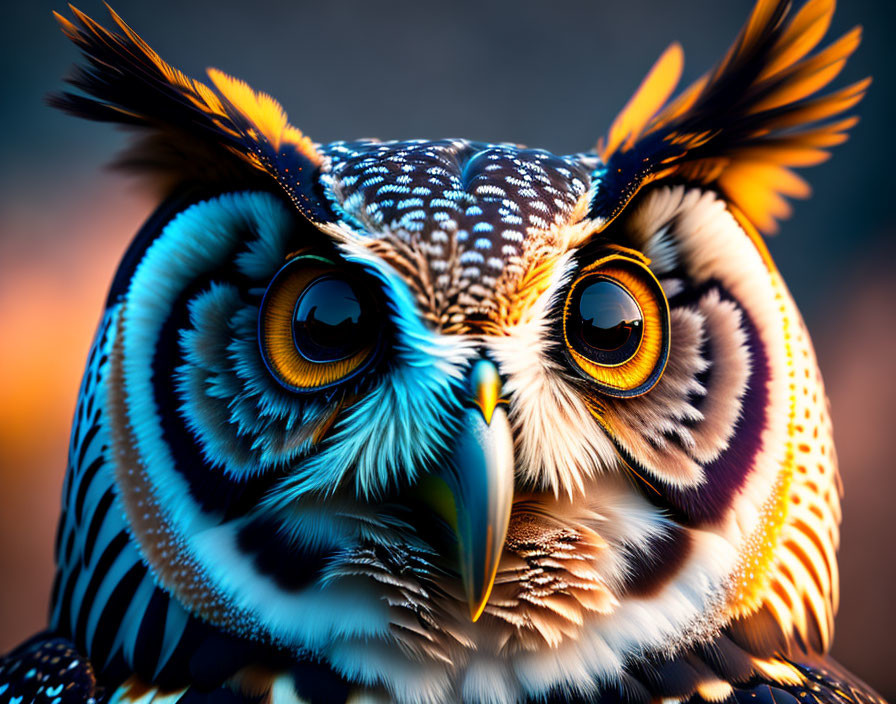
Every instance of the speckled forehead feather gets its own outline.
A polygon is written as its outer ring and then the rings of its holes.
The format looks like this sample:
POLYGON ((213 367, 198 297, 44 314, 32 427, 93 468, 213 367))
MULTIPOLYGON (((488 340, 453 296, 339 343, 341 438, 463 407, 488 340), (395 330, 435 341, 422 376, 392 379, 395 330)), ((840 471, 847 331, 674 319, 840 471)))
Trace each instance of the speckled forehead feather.
POLYGON ((436 277, 458 264, 462 279, 492 286, 504 270, 517 268, 528 236, 568 223, 591 183, 591 174, 598 165, 597 157, 582 155, 560 157, 543 150, 457 140, 382 142, 372 141, 336 142, 321 148, 330 161, 330 169, 321 177, 329 200, 342 220, 362 234, 372 237, 392 237, 420 247, 436 277))

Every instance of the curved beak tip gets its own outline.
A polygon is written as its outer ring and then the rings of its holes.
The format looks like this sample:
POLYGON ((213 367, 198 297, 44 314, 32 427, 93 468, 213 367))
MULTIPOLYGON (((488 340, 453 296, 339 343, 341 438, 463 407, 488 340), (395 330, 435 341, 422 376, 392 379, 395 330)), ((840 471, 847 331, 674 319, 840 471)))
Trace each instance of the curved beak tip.
POLYGON ((478 604, 474 601, 469 601, 471 621, 474 623, 478 621, 485 609, 490 593, 489 589, 489 593, 485 594, 478 604))

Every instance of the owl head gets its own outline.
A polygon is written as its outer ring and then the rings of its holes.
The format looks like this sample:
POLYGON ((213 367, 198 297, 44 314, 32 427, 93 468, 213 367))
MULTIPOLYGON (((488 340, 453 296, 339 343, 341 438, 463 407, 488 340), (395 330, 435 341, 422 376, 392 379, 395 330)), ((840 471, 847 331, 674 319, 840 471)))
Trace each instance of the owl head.
MULTIPOLYGON (((315 143, 290 124, 277 101, 214 69, 203 84, 169 66, 115 13, 112 32, 78 11, 59 22, 87 59, 71 80, 81 92, 56 96, 54 103, 75 115, 133 126, 140 136, 121 161, 149 176, 164 197, 127 252, 113 283, 82 394, 73 447, 72 486, 84 479, 83 431, 90 422, 107 440, 96 454, 113 490, 104 510, 119 508, 131 547, 174 609, 233 638, 324 663, 347 681, 381 688, 399 702, 514 701, 564 691, 586 695, 614 682, 639 695, 668 677, 667 661, 687 662, 681 691, 721 700, 731 686, 705 675, 720 657, 748 677, 799 678, 787 654, 827 652, 837 596, 838 479, 825 396, 806 328, 761 238, 809 188, 791 169, 821 162, 856 120, 842 115, 863 97, 866 81, 820 95, 859 43, 858 30, 816 52, 834 9, 832 0, 812 0, 795 14, 783 0, 761 0, 722 63, 673 100, 683 58, 677 44, 666 51, 595 148, 561 157, 544 150, 455 139, 315 143)), ((64 576, 56 598, 56 623, 79 623, 66 600, 83 593, 64 576)), ((100 510, 101 492, 84 489, 85 514, 100 510)), ((99 586, 116 569, 110 561, 90 569, 99 586)), ((91 647, 89 614, 83 642, 91 647)))

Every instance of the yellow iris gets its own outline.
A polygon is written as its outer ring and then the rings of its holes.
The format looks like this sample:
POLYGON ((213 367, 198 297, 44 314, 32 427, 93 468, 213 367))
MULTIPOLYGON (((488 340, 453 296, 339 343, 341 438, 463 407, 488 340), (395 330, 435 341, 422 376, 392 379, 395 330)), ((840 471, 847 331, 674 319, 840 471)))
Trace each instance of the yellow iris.
POLYGON ((589 375, 609 394, 631 396, 643 394, 650 390, 661 377, 667 360, 670 334, 668 302, 658 281, 637 253, 619 248, 621 253, 615 252, 599 259, 586 267, 572 285, 564 305, 563 320, 563 335, 568 353, 578 367, 589 375), (641 319, 641 336, 634 350, 620 359, 611 361, 588 354, 571 341, 571 329, 578 313, 572 309, 581 287, 597 280, 609 281, 621 288, 637 305, 641 319))
POLYGON ((335 264, 321 257, 301 255, 288 262, 277 274, 266 292, 260 315, 259 325, 260 347, 267 366, 282 385, 292 390, 309 391, 332 385, 347 378, 369 359, 375 348, 374 341, 362 345, 357 351, 342 359, 320 362, 311 360, 301 354, 297 347, 294 332, 294 320, 297 303, 305 291, 315 282, 325 276, 340 273, 335 264))

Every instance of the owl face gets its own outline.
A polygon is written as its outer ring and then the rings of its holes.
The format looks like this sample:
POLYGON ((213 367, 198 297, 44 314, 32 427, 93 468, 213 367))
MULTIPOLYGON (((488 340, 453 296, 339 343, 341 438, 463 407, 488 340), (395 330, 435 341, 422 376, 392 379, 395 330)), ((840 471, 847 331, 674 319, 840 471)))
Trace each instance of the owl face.
MULTIPOLYGON (((62 97, 66 108, 153 126, 139 153, 177 152, 158 168, 179 186, 132 244, 114 283, 105 317, 103 391, 116 487, 132 535, 159 584, 190 612, 232 634, 322 658, 351 680, 382 684, 401 701, 435 701, 452 691, 472 696, 498 688, 503 701, 565 687, 585 691, 623 669, 631 655, 683 649, 726 627, 749 632, 754 614, 770 614, 780 632, 827 648, 836 583, 836 470, 825 403, 812 348, 790 296, 755 229, 781 213, 781 194, 796 192, 783 139, 755 118, 808 120, 798 109, 840 113, 851 97, 807 105, 778 59, 790 45, 782 7, 747 27, 729 60, 712 77, 664 108, 681 63, 676 48, 665 55, 594 153, 574 155, 460 140, 313 144, 287 122, 273 100, 218 72, 210 73, 217 93, 168 67, 117 17, 123 36, 88 21, 63 27, 96 60, 122 69, 81 75, 79 85, 95 98, 62 97), (717 104, 753 64, 769 73, 766 97, 720 116, 717 104), (142 116, 127 100, 144 90, 166 99, 165 115, 142 116), (183 142, 187 122, 207 126, 207 134, 183 142)), ((847 125, 843 121, 805 133, 803 151, 835 142, 847 125)))
POLYGON ((793 360, 784 327, 800 326, 787 293, 767 259, 716 196, 680 187, 658 187, 622 219, 598 233, 586 213, 593 191, 593 160, 456 141, 325 146, 330 171, 319 181, 338 220, 317 229, 302 221, 278 195, 256 191, 228 193, 185 206, 143 250, 116 307, 110 377, 110 416, 119 450, 133 460, 120 464, 119 484, 135 534, 166 586, 197 613, 242 632, 262 633, 284 646, 321 649, 334 659, 368 663, 370 649, 395 643, 393 655, 449 672, 479 651, 520 664, 549 648, 586 649, 612 634, 617 648, 660 647, 721 624, 731 592, 729 574, 754 555, 745 541, 773 522, 755 511, 772 500, 792 442, 786 381, 796 368, 816 374, 814 362, 793 360))

